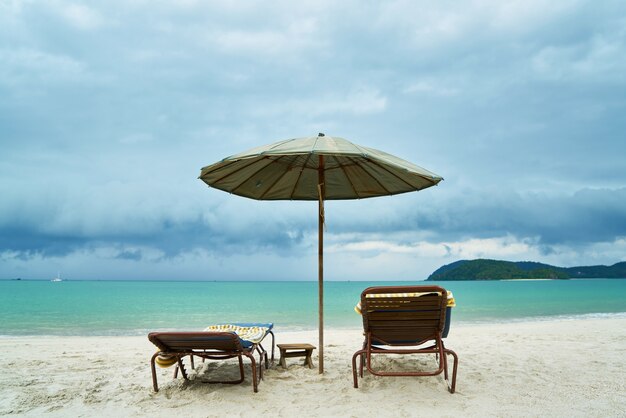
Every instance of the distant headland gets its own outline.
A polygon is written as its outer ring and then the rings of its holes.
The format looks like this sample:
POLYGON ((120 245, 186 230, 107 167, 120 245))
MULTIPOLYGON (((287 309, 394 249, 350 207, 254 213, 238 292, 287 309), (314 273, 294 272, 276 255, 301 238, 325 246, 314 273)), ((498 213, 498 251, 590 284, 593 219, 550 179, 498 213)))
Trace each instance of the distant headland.
POLYGON ((527 279, 557 279, 590 278, 626 278, 626 262, 619 262, 611 266, 598 265, 594 266, 564 267, 559 267, 541 263, 528 261, 518 262, 484 259, 476 259, 474 260, 461 260, 442 266, 430 275, 427 280, 432 281, 461 280, 504 280, 527 279))

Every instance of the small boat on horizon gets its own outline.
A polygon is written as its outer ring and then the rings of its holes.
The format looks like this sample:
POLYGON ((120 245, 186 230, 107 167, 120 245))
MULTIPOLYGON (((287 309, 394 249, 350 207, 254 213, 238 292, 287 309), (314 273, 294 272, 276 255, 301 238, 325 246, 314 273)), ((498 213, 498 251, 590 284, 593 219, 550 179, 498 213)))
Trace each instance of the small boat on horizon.
POLYGON ((56 277, 50 280, 52 282, 61 282, 62 280, 60 273, 58 273, 56 277))

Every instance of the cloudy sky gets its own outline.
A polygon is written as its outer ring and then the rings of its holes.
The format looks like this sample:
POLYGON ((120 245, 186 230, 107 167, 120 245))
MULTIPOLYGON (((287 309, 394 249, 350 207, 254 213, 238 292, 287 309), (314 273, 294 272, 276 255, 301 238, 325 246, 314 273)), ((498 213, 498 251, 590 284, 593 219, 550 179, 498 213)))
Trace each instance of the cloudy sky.
POLYGON ((317 279, 317 205, 312 202, 260 202, 209 189, 197 177, 202 166, 259 145, 321 132, 392 153, 445 177, 439 186, 399 196, 327 203, 326 276, 328 280, 421 280, 443 264, 461 259, 484 258, 539 261, 565 266, 613 263, 626 260, 626 2, 617 1, 366 1, 120 1, 94 2, 0 0, 0 278, 48 279, 60 272, 67 279, 299 280, 317 279))

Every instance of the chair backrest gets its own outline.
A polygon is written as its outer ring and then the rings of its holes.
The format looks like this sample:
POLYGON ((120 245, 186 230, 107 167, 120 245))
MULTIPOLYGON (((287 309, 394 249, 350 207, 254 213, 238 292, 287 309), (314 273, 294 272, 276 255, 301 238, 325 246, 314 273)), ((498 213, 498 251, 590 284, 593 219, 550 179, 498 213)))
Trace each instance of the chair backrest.
POLYGON ((395 344, 400 345, 404 344, 408 345, 436 338, 440 336, 445 324, 447 297, 446 290, 438 286, 382 286, 366 288, 361 295, 361 307, 364 331, 370 333, 374 342, 395 344))
POLYGON ((229 332, 153 332, 148 335, 149 340, 161 350, 167 352, 199 350, 241 351, 243 350, 240 339, 235 333, 229 332))

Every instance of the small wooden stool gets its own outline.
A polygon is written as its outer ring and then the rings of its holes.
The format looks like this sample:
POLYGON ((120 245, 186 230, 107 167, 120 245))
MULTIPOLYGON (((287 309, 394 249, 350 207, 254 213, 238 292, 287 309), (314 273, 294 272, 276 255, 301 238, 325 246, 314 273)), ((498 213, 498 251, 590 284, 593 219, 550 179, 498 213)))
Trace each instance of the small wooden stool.
POLYGON ((292 357, 305 357, 304 365, 313 368, 312 358, 311 360, 312 351, 317 348, 311 344, 301 343, 296 343, 292 344, 276 344, 280 351, 280 359, 279 363, 283 368, 287 368, 285 359, 292 357))

